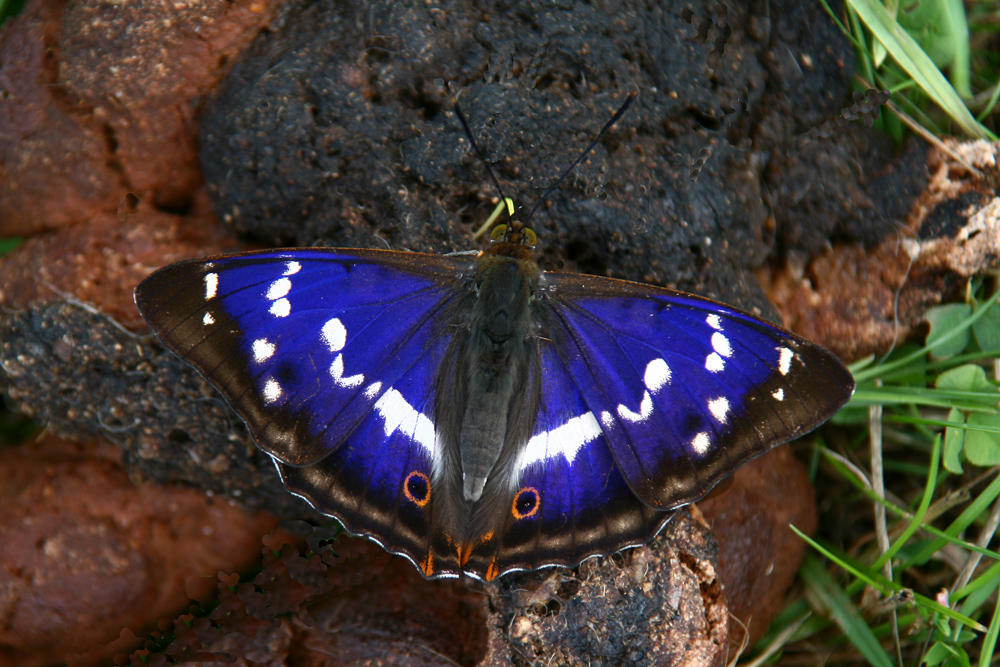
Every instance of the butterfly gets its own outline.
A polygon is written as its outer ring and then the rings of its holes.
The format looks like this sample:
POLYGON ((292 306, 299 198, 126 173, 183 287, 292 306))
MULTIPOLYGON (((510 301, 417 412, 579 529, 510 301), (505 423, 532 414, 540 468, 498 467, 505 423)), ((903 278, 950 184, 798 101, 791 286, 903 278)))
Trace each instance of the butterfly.
POLYGON ((488 581, 510 571, 575 563, 649 541, 681 506, 697 500, 745 462, 820 425, 850 399, 854 379, 834 353, 729 305, 665 288, 596 276, 542 271, 532 258, 535 232, 517 220, 494 230, 489 248, 477 254, 437 255, 374 249, 279 249, 224 255, 182 262, 156 271, 135 288, 136 307, 164 345, 203 374, 245 421, 258 447, 271 456, 287 489, 347 528, 410 560, 428 578, 466 575, 488 581))

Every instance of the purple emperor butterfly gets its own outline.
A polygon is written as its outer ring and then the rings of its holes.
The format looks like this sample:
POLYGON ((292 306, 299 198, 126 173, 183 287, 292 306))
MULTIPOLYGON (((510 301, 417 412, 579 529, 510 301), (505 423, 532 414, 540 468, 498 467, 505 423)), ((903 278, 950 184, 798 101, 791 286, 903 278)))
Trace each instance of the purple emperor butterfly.
POLYGON ((704 298, 649 285, 578 274, 542 272, 532 258, 533 231, 516 221, 495 230, 490 248, 474 256, 350 249, 288 249, 234 254, 182 262, 157 271, 138 286, 134 296, 140 312, 166 347, 200 371, 246 422, 258 446, 272 457, 288 489, 346 527, 409 559, 428 577, 471 576, 489 581, 506 572, 579 561, 646 542, 664 526, 676 508, 698 499, 748 460, 821 425, 850 398, 854 384, 850 373, 831 352, 741 310, 704 298))

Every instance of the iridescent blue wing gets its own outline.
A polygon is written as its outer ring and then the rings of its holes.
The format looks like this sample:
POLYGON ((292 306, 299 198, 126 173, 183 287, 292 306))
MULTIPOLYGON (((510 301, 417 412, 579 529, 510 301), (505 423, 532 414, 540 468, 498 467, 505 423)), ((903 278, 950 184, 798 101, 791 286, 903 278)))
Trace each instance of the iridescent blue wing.
POLYGON ((432 493, 433 468, 440 437, 433 421, 436 379, 449 340, 442 336, 432 343, 423 355, 417 357, 413 366, 373 403, 371 414, 332 455, 310 465, 299 467, 278 463, 279 474, 289 490, 323 513, 337 517, 349 532, 368 536, 390 551, 407 557, 427 576, 457 576, 461 569, 455 549, 440 550, 435 539, 445 528, 435 525, 432 498, 440 502, 440 493, 432 493))
POLYGON ((458 277, 470 271, 471 258, 369 250, 294 249, 246 253, 182 262, 157 271, 138 286, 135 297, 140 312, 160 339, 213 383, 247 423, 259 446, 280 461, 297 467, 328 457, 370 414, 377 401, 448 333, 448 309, 462 293, 463 284, 458 277))
POLYGON ((700 498, 722 479, 757 455, 815 428, 835 413, 850 398, 855 384, 849 372, 831 352, 744 312, 707 299, 647 285, 577 274, 549 274, 547 296, 550 304, 547 334, 551 341, 546 354, 557 354, 580 390, 586 406, 595 417, 618 470, 637 497, 652 508, 671 509, 700 498))
POLYGON ((428 554, 430 484, 437 436, 433 420, 434 386, 451 333, 449 326, 453 310, 470 289, 462 277, 473 274, 474 258, 365 250, 293 249, 239 254, 184 262, 161 269, 138 286, 135 297, 141 313, 165 345, 200 371, 245 420, 258 445, 274 458, 289 489, 338 519, 352 532, 363 533, 418 562, 428 554))
POLYGON ((644 505, 631 490, 615 464, 608 441, 562 355, 556 354, 552 343, 545 346, 541 359, 541 396, 532 436, 511 463, 510 478, 517 482, 500 502, 485 504, 495 512, 490 538, 474 548, 464 568, 487 581, 505 572, 558 564, 572 566, 591 556, 607 554, 648 541, 673 514, 644 505))

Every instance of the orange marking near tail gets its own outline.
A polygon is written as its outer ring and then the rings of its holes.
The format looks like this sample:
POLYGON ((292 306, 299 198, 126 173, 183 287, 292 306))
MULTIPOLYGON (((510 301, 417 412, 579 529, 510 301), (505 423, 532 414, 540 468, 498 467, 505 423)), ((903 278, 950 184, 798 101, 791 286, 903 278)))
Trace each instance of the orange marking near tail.
POLYGON ((425 576, 429 577, 433 574, 434 570, 433 565, 433 554, 428 551, 427 557, 420 564, 420 568, 425 576))
POLYGON ((490 582, 498 576, 499 572, 497 565, 496 556, 491 561, 489 565, 485 574, 485 579, 490 582))
POLYGON ((457 550, 458 560, 460 566, 464 566, 467 562, 471 555, 474 545, 467 543, 463 545, 458 545, 457 550))
POLYGON ((464 566, 471 556, 472 551, 477 547, 490 541, 494 535, 494 531, 490 530, 489 532, 481 536, 477 542, 470 542, 463 545, 457 545, 459 564, 464 566))

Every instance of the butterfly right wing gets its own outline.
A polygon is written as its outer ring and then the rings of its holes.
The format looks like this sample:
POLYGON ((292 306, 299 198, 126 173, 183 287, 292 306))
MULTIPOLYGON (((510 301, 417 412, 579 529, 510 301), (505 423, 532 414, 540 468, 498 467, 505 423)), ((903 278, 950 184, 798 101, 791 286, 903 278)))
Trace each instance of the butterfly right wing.
POLYGON ((652 508, 643 503, 632 491, 616 464, 606 437, 568 365, 550 341, 541 345, 538 366, 541 378, 539 405, 531 436, 505 470, 496 471, 477 510, 481 524, 490 526, 479 543, 474 542, 464 569, 468 573, 488 581, 507 572, 556 565, 571 567, 590 557, 607 554, 644 543, 660 531, 674 514, 652 508))

